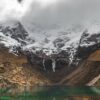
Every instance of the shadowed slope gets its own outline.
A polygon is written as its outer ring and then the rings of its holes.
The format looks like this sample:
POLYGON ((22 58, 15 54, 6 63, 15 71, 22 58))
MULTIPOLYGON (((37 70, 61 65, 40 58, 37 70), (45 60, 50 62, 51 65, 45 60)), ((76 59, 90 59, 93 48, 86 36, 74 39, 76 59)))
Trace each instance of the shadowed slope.
MULTIPOLYGON (((78 85, 76 86, 82 85, 80 86, 85 85, 88 83, 92 80, 99 75, 100 75, 100 51, 98 51, 94 52, 94 53, 90 55, 89 59, 86 61, 85 60, 83 64, 80 64, 82 65, 77 68, 77 69, 67 76, 61 81, 60 82, 59 84, 62 84, 74 86, 78 85)), ((100 87, 100 84, 99 85, 100 87)))

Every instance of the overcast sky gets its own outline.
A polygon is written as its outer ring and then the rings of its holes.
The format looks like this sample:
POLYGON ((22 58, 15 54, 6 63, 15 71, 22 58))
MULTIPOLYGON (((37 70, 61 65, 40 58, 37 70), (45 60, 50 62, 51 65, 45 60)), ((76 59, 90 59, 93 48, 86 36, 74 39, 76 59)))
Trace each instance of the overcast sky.
POLYGON ((18 0, 0 0, 0 21, 3 21, 15 19, 22 21, 27 27, 31 27, 31 29, 33 24, 35 24, 39 27, 43 29, 52 29, 55 25, 66 26, 74 24, 85 24, 89 23, 98 22, 99 24, 100 18, 100 0, 21 0, 23 1, 19 3, 18 0))

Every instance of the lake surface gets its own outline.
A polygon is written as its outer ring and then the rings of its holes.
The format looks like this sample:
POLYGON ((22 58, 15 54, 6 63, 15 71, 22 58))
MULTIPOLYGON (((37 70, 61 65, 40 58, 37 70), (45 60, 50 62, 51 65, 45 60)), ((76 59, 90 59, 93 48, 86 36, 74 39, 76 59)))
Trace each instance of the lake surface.
POLYGON ((9 87, 10 88, 1 89, 0 92, 0 100, 72 100, 71 97, 76 96, 100 96, 100 87, 69 87, 61 86, 58 86, 54 87, 31 87, 30 86, 30 91, 28 90, 29 88, 27 88, 25 87, 23 92, 22 90, 22 92, 18 90, 13 88, 13 89, 9 87))

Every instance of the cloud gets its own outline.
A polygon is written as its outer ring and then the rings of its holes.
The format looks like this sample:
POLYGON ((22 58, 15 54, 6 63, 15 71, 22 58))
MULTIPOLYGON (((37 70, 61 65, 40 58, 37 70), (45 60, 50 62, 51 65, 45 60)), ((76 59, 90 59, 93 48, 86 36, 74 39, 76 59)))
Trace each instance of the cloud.
POLYGON ((38 0, 38 2, 36 2, 32 3, 30 9, 28 9, 28 10, 24 16, 23 19, 24 24, 26 23, 30 25, 29 27, 32 27, 32 23, 34 28, 34 24, 37 24, 37 26, 43 29, 49 29, 49 28, 51 29, 53 25, 58 24, 56 25, 61 25, 62 27, 74 24, 82 24, 80 23, 85 24, 90 23, 92 21, 100 20, 100 10, 99 12, 100 6, 100 0, 57 0, 54 2, 50 4, 48 1, 48 4, 46 6, 42 6, 44 0, 38 0))
POLYGON ((11 19, 20 19, 28 9, 30 5, 33 0, 23 0, 22 3, 19 3, 18 0, 0 0, 0 21, 10 20, 11 19))
POLYGON ((2 21, 9 18, 15 17, 17 14, 17 17, 20 12, 19 9, 19 5, 16 0, 0 0, 0 20, 2 21))
POLYGON ((57 0, 22 0, 20 3, 19 0, 0 0, 0 21, 3 21, 9 19, 18 19, 22 17, 26 12, 28 10, 29 10, 31 4, 32 4, 36 3, 41 4, 42 7, 46 6, 50 4, 51 4, 57 0))
POLYGON ((20 2, 19 4, 18 0, 0 0, 0 21, 3 21, 13 19, 21 20, 27 28, 28 27, 34 30, 34 23, 38 27, 45 30, 45 29, 49 30, 48 29, 56 28, 53 26, 58 25, 59 27, 59 25, 63 27, 66 26, 66 27, 73 24, 84 24, 89 23, 94 21, 99 22, 100 20, 100 10, 99 12, 100 6, 100 0, 22 0, 21 4, 20 2))

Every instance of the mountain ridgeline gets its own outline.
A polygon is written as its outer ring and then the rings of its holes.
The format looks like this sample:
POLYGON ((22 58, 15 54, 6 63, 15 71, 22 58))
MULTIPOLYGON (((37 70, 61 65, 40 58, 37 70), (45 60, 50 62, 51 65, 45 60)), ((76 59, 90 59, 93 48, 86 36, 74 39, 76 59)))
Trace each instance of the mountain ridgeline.
MULTIPOLYGON (((62 31, 61 33, 62 37, 55 37, 55 40, 51 41, 48 38, 49 37, 45 38, 45 41, 43 41, 45 46, 45 48, 40 46, 41 47, 37 47, 37 46, 38 44, 36 40, 31 37, 30 37, 29 33, 20 22, 15 22, 11 24, 0 24, 0 49, 5 48, 6 48, 10 51, 9 52, 14 54, 17 56, 22 55, 26 56, 28 62, 31 66, 31 67, 39 72, 44 76, 51 81, 55 83, 60 81, 62 79, 67 75, 72 72, 80 66, 92 53, 100 49, 100 33, 94 33, 90 34, 88 31, 88 30, 82 32, 80 37, 77 37, 77 34, 75 38, 79 38, 74 40, 75 39, 71 38, 72 34, 74 37, 75 33, 74 35, 71 33, 65 32, 67 33, 62 34, 62 31), (53 48, 55 49, 46 47, 46 45, 47 45, 52 42, 53 48), (37 45, 33 45, 36 44, 37 44, 37 45), (63 37, 65 38, 62 38, 63 37)), ((33 32, 34 38, 35 36, 33 32)), ((94 70, 94 67, 93 68, 94 70)))

